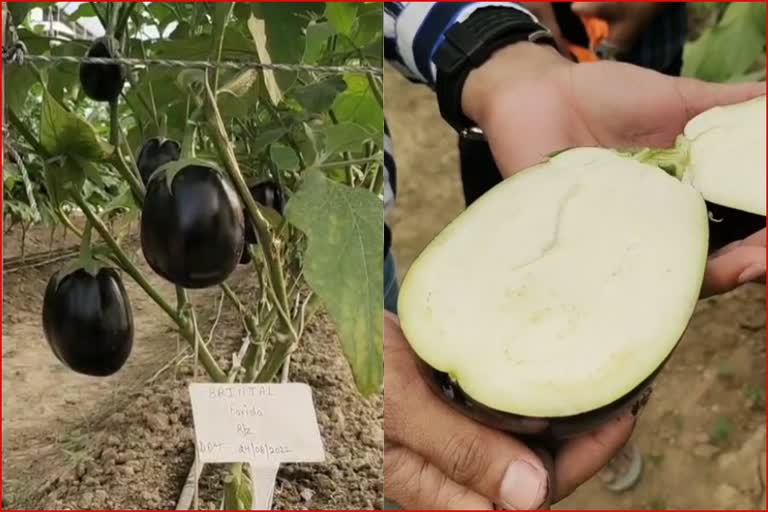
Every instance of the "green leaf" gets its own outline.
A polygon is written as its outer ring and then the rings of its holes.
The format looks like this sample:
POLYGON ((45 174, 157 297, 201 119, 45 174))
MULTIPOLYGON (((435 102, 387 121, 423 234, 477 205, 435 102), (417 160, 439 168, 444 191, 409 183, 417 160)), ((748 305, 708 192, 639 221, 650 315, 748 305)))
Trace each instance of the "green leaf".
POLYGON ((279 143, 277 144, 273 144, 270 148, 270 158, 279 170, 296 170, 299 166, 299 160, 295 151, 289 147, 279 143))
POLYGON ((21 114, 27 98, 34 84, 38 82, 36 75, 26 66, 21 66, 13 64, 4 65, 4 71, 7 70, 7 77, 8 81, 5 90, 7 104, 16 114, 21 114))
POLYGON ((11 14, 13 22, 16 26, 22 25, 24 22, 28 13, 33 9, 37 7, 46 7, 50 2, 13 2, 8 4, 8 8, 11 14))
MULTIPOLYGON (((48 76, 47 85, 48 91, 59 101, 63 101, 66 92, 72 93, 80 87, 78 66, 74 64, 62 63, 48 68, 48 76)), ((87 51, 87 46, 78 42, 60 44, 51 50, 51 54, 57 56, 81 56, 87 51)))
POLYGON ((380 199, 366 189, 355 189, 332 182, 318 172, 309 172, 299 190, 289 201, 285 212, 288 221, 302 231, 308 239, 304 271, 308 283, 324 302, 336 325, 344 354, 351 367, 357 387, 365 395, 376 393, 381 389, 383 374, 383 294, 383 253, 382 249, 383 207, 380 199))
POLYGON ((103 208, 104 213, 108 213, 117 210, 124 210, 131 211, 138 208, 133 194, 130 188, 127 184, 121 184, 121 192, 105 205, 103 208))
MULTIPOLYGON (((265 21, 253 17, 248 20, 248 28, 255 46, 259 61, 263 64, 272 64, 272 59, 268 46, 266 33, 267 29, 265 21)), ((265 95, 272 105, 277 105, 283 100, 283 90, 277 80, 275 71, 270 69, 262 69, 261 75, 264 86, 265 95)))
POLYGON ((287 130, 285 127, 278 127, 260 131, 262 132, 251 141, 251 151, 254 153, 259 153, 271 144, 279 140, 282 136, 286 134, 287 130))
POLYGON ((349 151, 360 151, 364 142, 370 138, 370 133, 365 130, 359 125, 352 123, 340 123, 342 124, 327 126, 322 132, 325 143, 324 147, 326 154, 331 154, 349 151))
POLYGON ((97 15, 93 7, 90 3, 83 3, 73 12, 69 16, 69 21, 75 21, 83 17, 93 17, 97 16, 97 15))
POLYGON ((306 40, 303 61, 308 64, 314 64, 319 60, 326 48, 329 38, 336 33, 332 25, 326 21, 309 25, 306 30, 306 40))
MULTIPOLYGON (((322 4, 293 2, 280 3, 276 2, 254 2, 253 6, 254 16, 265 21, 266 37, 266 47, 273 62, 286 63, 300 63, 305 50, 305 38, 304 31, 308 23, 308 18, 314 15, 319 15, 322 11, 322 4)), ((275 72, 275 77, 281 89, 286 90, 292 85, 296 77, 296 72, 275 72)))
POLYGON ((43 99, 41 124, 40 143, 51 156, 66 156, 70 155, 84 160, 101 161, 108 157, 113 151, 112 146, 100 140, 93 126, 80 116, 66 111, 62 105, 49 93, 45 90, 43 99))
POLYGON ((234 6, 234 2, 218 2, 214 4, 213 23, 213 40, 214 42, 218 41, 233 10, 234 6))
POLYGON ((343 76, 348 88, 337 97, 332 108, 339 121, 354 122, 369 129, 379 135, 383 135, 383 125, 384 119, 383 112, 372 92, 365 76, 351 74, 343 76))
POLYGON ((69 199, 69 190, 78 189, 82 186, 85 180, 85 172, 75 163, 70 159, 65 157, 52 159, 45 162, 44 168, 46 188, 53 208, 57 209, 69 199))
POLYGON ((729 5, 719 24, 705 31, 699 39, 687 45, 684 51, 683 75, 709 81, 724 82, 748 72, 765 51, 765 26, 766 8, 765 3, 740 3, 736 2, 729 5))
MULTIPOLYGON (((372 2, 361 5, 357 19, 357 25, 352 38, 353 42, 359 47, 363 47, 372 43, 380 39, 383 31, 383 11, 378 3, 372 2)), ((379 46, 378 54, 382 54, 382 46, 379 46)))
POLYGON ((310 112, 317 113, 325 112, 330 109, 338 95, 347 88, 346 83, 340 76, 334 76, 294 89, 292 95, 304 109, 310 112))
POLYGON ((348 36, 352 34, 353 27, 357 18, 358 4, 351 2, 326 2, 325 15, 338 33, 348 36))

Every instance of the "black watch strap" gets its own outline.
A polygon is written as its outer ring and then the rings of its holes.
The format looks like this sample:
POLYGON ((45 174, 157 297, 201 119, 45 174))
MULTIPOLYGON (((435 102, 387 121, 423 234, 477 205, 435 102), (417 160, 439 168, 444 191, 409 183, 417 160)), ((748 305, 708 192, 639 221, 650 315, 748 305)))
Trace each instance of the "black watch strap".
POLYGON ((506 7, 487 7, 474 12, 468 19, 455 25, 445 33, 443 42, 435 55, 434 60, 437 71, 435 88, 442 117, 460 134, 466 135, 476 129, 473 122, 464 115, 461 106, 461 96, 464 83, 471 70, 483 64, 497 50, 514 43, 526 41, 549 44, 557 49, 556 43, 550 31, 536 22, 526 13, 518 9, 506 7))

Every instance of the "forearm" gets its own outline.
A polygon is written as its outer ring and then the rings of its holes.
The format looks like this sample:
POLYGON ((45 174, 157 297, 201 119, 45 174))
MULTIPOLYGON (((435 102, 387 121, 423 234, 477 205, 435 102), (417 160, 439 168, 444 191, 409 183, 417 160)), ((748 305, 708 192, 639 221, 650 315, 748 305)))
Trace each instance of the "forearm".
POLYGON ((540 80, 554 70, 574 64, 551 47, 532 43, 517 43, 498 50, 484 64, 470 72, 462 90, 462 108, 465 114, 482 128, 485 120, 493 107, 494 99, 498 93, 508 94, 509 88, 517 84, 540 80))

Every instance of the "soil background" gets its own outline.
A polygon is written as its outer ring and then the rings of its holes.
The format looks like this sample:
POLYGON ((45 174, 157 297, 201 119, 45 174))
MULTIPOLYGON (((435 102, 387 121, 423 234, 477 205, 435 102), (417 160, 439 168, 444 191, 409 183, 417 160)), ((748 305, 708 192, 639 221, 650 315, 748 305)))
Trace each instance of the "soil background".
MULTIPOLYGON (((77 375, 60 364, 47 346, 41 327, 42 296, 49 277, 63 262, 3 274, 2 415, 3 509, 174 509, 194 457, 192 421, 187 384, 196 377, 189 357, 179 363, 177 356, 187 343, 178 340, 170 320, 127 276, 123 277, 132 303, 136 330, 133 351, 127 365, 112 377, 100 379, 77 375)), ((321 311, 307 327, 303 345, 293 356, 289 380, 311 385, 327 456, 325 463, 282 465, 276 486, 274 509, 381 509, 383 490, 381 476, 383 441, 381 396, 365 399, 358 395, 329 318, 321 311)), ((214 326, 211 348, 223 368, 230 367, 231 354, 241 346, 244 333, 236 310, 214 288, 190 293, 197 308, 201 331, 207 335, 214 326)), ((200 509, 219 509, 223 466, 206 466, 200 485, 200 509)), ((76 244, 74 237, 64 238, 57 234, 51 247, 48 229, 35 228, 26 236, 25 251, 27 255, 76 244)), ((174 300, 174 288, 151 273, 135 244, 129 244, 143 272, 168 300, 174 300)), ((229 281, 241 298, 256 292, 247 268, 240 268, 229 281)), ((21 230, 12 230, 4 235, 2 256, 6 259, 21 255, 21 230)), ((137 239, 135 226, 129 227, 128 239, 137 239)), ((200 368, 197 380, 204 381, 204 371, 200 368)))
MULTIPOLYGON (((658 380, 652 397, 640 418, 633 439, 644 455, 644 472, 641 480, 632 490, 619 494, 607 492, 596 478, 554 508, 583 509, 752 509, 765 507, 765 391, 766 387, 765 328, 765 286, 747 286, 729 295, 701 302, 687 335, 658 380)), ((398 172, 398 193, 396 207, 388 220, 393 229, 394 249, 401 277, 420 252, 438 232, 462 211, 464 204, 460 186, 456 135, 439 116, 434 95, 427 87, 409 83, 391 68, 387 68, 385 78, 385 112, 392 135, 398 172)))

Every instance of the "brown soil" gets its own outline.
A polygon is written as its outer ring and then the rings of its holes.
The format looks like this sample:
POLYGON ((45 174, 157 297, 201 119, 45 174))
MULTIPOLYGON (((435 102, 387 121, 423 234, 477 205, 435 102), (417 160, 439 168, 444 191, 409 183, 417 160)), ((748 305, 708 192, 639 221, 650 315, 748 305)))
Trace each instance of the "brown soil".
MULTIPOLYGON (((77 375, 63 367, 50 352, 42 333, 40 316, 43 289, 60 262, 48 266, 4 275, 3 318, 3 508, 26 509, 174 509, 193 457, 193 432, 186 384, 194 378, 190 359, 171 366, 156 377, 157 372, 171 361, 181 348, 170 321, 130 279, 125 278, 135 314, 136 333, 134 350, 127 365, 112 378, 98 379, 77 375)), ((326 463, 281 466, 276 489, 274 509, 378 509, 383 491, 381 476, 383 440, 381 396, 366 400, 357 394, 330 321, 320 313, 307 328, 305 342, 293 358, 290 380, 311 384, 327 455, 326 463)), ((236 312, 225 302, 213 336, 213 351, 224 367, 244 334, 236 312)), ((201 509, 219 508, 223 467, 207 467, 200 484, 201 509)), ((192 293, 203 332, 209 332, 216 319, 220 297, 216 288, 192 293)), ((26 254, 49 250, 49 231, 33 229, 26 242, 26 254)), ((231 280, 241 297, 254 292, 246 270, 239 270, 231 280)), ((148 271, 139 250, 135 259, 165 297, 174 298, 173 288, 148 271)), ((20 234, 11 231, 4 239, 4 258, 20 253, 20 234)), ((75 240, 57 238, 54 247, 69 247, 75 240)))
MULTIPOLYGON (((764 479, 765 443, 765 287, 751 285, 729 295, 701 303, 689 331, 656 385, 652 399, 642 415, 633 438, 645 457, 645 469, 641 482, 633 489, 620 495, 606 491, 596 479, 583 486, 571 497, 558 504, 557 508, 584 509, 678 509, 682 508, 751 509, 765 507, 764 479)), ((401 275, 430 240, 463 209, 463 202, 459 179, 456 137, 439 116, 433 93, 425 87, 408 83, 395 71, 388 68, 385 79, 386 115, 392 132, 399 177, 397 207, 389 219, 394 231, 394 249, 401 275)))

